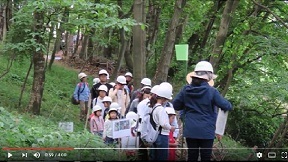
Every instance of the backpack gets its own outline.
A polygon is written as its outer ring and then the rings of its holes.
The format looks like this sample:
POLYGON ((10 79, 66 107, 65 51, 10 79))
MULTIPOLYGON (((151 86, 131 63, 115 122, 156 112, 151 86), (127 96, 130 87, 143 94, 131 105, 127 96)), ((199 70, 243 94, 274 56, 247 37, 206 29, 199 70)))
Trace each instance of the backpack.
MULTIPOLYGON (((81 91, 81 92, 80 91, 82 83, 79 83, 78 86, 79 86, 77 96, 78 94, 78 101, 79 101, 79 97, 80 93, 81 93, 84 91, 85 87, 85 83, 84 82, 84 87, 81 91)), ((80 103, 79 102, 78 103, 74 97, 74 95, 72 95, 71 102, 73 105, 79 105, 80 103)))
POLYGON ((153 108, 151 113, 146 114, 141 121, 141 137, 140 137, 143 142, 148 146, 152 146, 152 145, 156 140, 158 136, 162 129, 162 127, 160 126, 157 131, 155 120, 154 122, 153 117, 152 115, 155 109, 161 105, 159 105, 153 108))

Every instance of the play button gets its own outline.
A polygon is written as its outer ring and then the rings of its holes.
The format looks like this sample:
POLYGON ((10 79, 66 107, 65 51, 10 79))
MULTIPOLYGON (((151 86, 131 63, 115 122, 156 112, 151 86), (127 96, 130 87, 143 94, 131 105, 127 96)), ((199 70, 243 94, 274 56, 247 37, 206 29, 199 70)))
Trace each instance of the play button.
POLYGON ((12 154, 8 152, 8 158, 12 157, 12 154))

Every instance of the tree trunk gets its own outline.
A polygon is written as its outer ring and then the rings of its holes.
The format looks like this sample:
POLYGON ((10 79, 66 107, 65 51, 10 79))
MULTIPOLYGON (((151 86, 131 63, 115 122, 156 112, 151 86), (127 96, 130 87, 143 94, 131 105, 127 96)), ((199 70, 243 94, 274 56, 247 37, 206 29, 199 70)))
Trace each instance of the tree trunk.
POLYGON ((209 22, 208 20, 203 22, 202 25, 207 27, 203 33, 201 28, 199 30, 194 32, 188 40, 189 50, 189 55, 196 55, 195 59, 189 59, 188 62, 188 67, 192 65, 197 63, 198 60, 202 60, 204 59, 202 54, 204 51, 206 44, 210 35, 211 38, 211 31, 214 24, 215 20, 217 17, 218 13, 225 3, 225 1, 220 0, 216 1, 212 1, 214 2, 213 8, 212 6, 211 9, 206 13, 209 13, 208 18, 209 16, 209 22))
POLYGON ((111 45, 106 46, 108 47, 104 47, 103 53, 104 57, 108 58, 108 59, 112 58, 112 53, 113 49, 111 45))
POLYGON ((31 60, 30 65, 28 70, 23 84, 21 89, 18 105, 18 107, 21 107, 22 99, 24 91, 26 87, 27 81, 31 71, 33 64, 33 60, 31 60))
MULTIPOLYGON (((287 115, 283 123, 281 123, 277 130, 276 130, 274 135, 270 142, 269 143, 268 148, 267 146, 263 154, 266 155, 271 151, 271 148, 276 148, 278 147, 274 147, 280 142, 282 141, 279 141, 279 135, 281 139, 281 136, 283 136, 283 134, 287 133, 286 131, 285 133, 285 128, 286 130, 287 131, 288 122, 288 118, 287 115)), ((266 159, 268 158, 264 158, 262 159, 266 159)))
POLYGON ((132 74, 133 72, 133 60, 131 50, 131 38, 127 43, 126 51, 125 52, 125 57, 124 55, 125 59, 126 65, 128 69, 128 72, 129 70, 132 74))
POLYGON ((6 7, 6 12, 5 16, 6 20, 5 23, 6 21, 6 31, 4 34, 4 38, 5 38, 6 32, 10 30, 9 29, 9 28, 12 22, 11 21, 13 15, 12 14, 13 5, 12 0, 6 0, 6 4, 7 2, 6 7))
POLYGON ((88 47, 87 51, 88 55, 89 59, 88 57, 89 61, 88 62, 92 63, 93 60, 94 50, 93 48, 94 46, 92 38, 94 34, 95 29, 90 29, 94 31, 91 31, 88 42, 88 47))
MULTIPOLYGON (((44 71, 45 64, 44 55, 42 49, 37 51, 35 48, 35 52, 33 55, 34 73, 33 80, 33 84, 30 97, 30 101, 28 106, 28 110, 32 111, 33 114, 38 115, 40 114, 41 103, 43 94, 45 78, 45 69, 44 71)), ((44 46, 44 41, 42 37, 40 37, 40 33, 44 31, 43 27, 44 19, 44 12, 42 11, 35 11, 34 14, 34 22, 35 20, 34 32, 39 33, 39 35, 34 35, 35 41, 39 44, 43 44, 44 46)))
POLYGON ((89 37, 88 35, 85 35, 84 38, 81 49, 79 56, 79 58, 84 60, 84 58, 87 52, 87 49, 89 37))
POLYGON ((54 43, 54 47, 51 55, 50 61, 48 67, 49 72, 52 68, 52 66, 54 62, 56 53, 60 50, 61 38, 61 34, 62 34, 60 29, 61 27, 61 23, 59 29, 57 29, 57 25, 55 25, 56 29, 56 38, 54 43))
POLYGON ((218 68, 219 62, 223 55, 222 53, 222 49, 226 40, 229 27, 231 19, 232 19, 231 15, 235 10, 238 5, 239 1, 240 0, 228 0, 230 1, 226 1, 226 5, 224 9, 220 25, 218 33, 216 37, 216 38, 212 52, 212 55, 210 59, 211 64, 214 66, 214 71, 216 72, 218 68))
POLYGON ((68 41, 69 36, 69 32, 67 31, 66 30, 65 37, 65 47, 63 51, 63 55, 64 57, 68 55, 69 45, 69 39, 68 41))
POLYGON ((48 42, 47 45, 47 50, 45 58, 46 58, 45 63, 45 72, 46 72, 48 65, 48 63, 49 59, 48 59, 50 48, 50 44, 53 37, 53 31, 55 30, 52 29, 53 25, 51 25, 50 29, 51 29, 49 33, 48 41, 46 42, 48 42))
POLYGON ((120 71, 121 65, 123 60, 127 45, 127 41, 125 37, 125 30, 123 28, 120 30, 120 34, 121 46, 118 58, 118 61, 116 66, 111 77, 110 76, 110 80, 115 80, 117 76, 119 71, 120 71))
POLYGON ((147 22, 149 25, 147 29, 148 34, 147 32, 146 50, 146 62, 147 64, 149 60, 155 53, 155 49, 152 47, 154 46, 157 39, 159 28, 160 21, 160 17, 161 9, 159 5, 155 4, 154 5, 155 1, 149 0, 149 10, 147 14, 147 22))
POLYGON ((80 26, 78 26, 77 37, 76 38, 75 47, 73 51, 72 57, 74 57, 78 50, 80 37, 80 26))
MULTIPOLYGON (((133 81, 135 89, 140 88, 140 83, 142 78, 146 76, 144 69, 146 69, 146 43, 145 45, 146 37, 146 31, 142 30, 140 25, 138 25, 133 27, 133 45, 132 49, 133 53, 133 65, 134 81, 133 81)), ((145 0, 135 0, 134 3, 133 12, 134 18, 137 22, 141 23, 145 23, 146 16, 145 13, 145 0)))
MULTIPOLYGON (((68 39, 69 35, 69 33, 70 32, 66 31, 65 36, 65 47, 63 51, 63 56, 67 56, 68 55, 69 43, 68 39)), ((69 19, 69 8, 67 7, 65 7, 63 17, 63 23, 68 23, 69 19)), ((61 33, 65 33, 63 32, 65 31, 62 25, 61 27, 61 33)))
POLYGON ((6 34, 9 29, 10 24, 11 24, 10 20, 12 17, 12 0, 6 0, 6 2, 1 2, 0 5, 0 42, 4 40, 5 40, 6 34))
POLYGON ((5 19, 5 6, 4 4, 0 4, 0 41, 1 43, 4 39, 4 32, 6 29, 5 23, 6 25, 5 21, 6 17, 5 19))
POLYGON ((166 32, 166 36, 160 59, 157 68, 156 73, 153 80, 154 84, 159 84, 164 81, 166 81, 168 76, 168 72, 172 56, 174 52, 173 50, 174 48, 176 36, 175 31, 176 33, 176 28, 179 23, 180 18, 183 11, 183 9, 186 3, 186 0, 177 0, 175 1, 174 12, 171 21, 169 25, 168 31, 166 32))

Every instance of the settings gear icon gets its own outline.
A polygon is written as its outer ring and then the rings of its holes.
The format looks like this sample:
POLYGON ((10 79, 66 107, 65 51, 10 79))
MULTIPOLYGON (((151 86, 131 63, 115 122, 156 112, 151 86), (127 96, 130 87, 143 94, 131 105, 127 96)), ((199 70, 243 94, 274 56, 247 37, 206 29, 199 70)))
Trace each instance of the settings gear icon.
POLYGON ((260 152, 256 153, 257 158, 262 158, 262 154, 263 153, 260 152))

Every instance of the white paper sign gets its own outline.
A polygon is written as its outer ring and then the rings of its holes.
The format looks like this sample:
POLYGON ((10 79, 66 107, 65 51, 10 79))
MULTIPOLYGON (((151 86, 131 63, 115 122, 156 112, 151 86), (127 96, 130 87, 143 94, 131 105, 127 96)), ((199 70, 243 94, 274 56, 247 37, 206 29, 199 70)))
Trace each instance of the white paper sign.
POLYGON ((122 119, 118 120, 114 120, 112 123, 113 124, 112 131, 112 135, 114 139, 117 138, 119 138, 131 136, 131 126, 130 119, 122 119))
POLYGON ((67 132, 73 132, 74 126, 73 122, 59 122, 59 128, 62 129, 67 132))
POLYGON ((219 108, 217 119, 216 124, 216 129, 215 133, 219 135, 222 135, 223 137, 224 134, 227 121, 228 115, 228 111, 225 112, 219 108))

